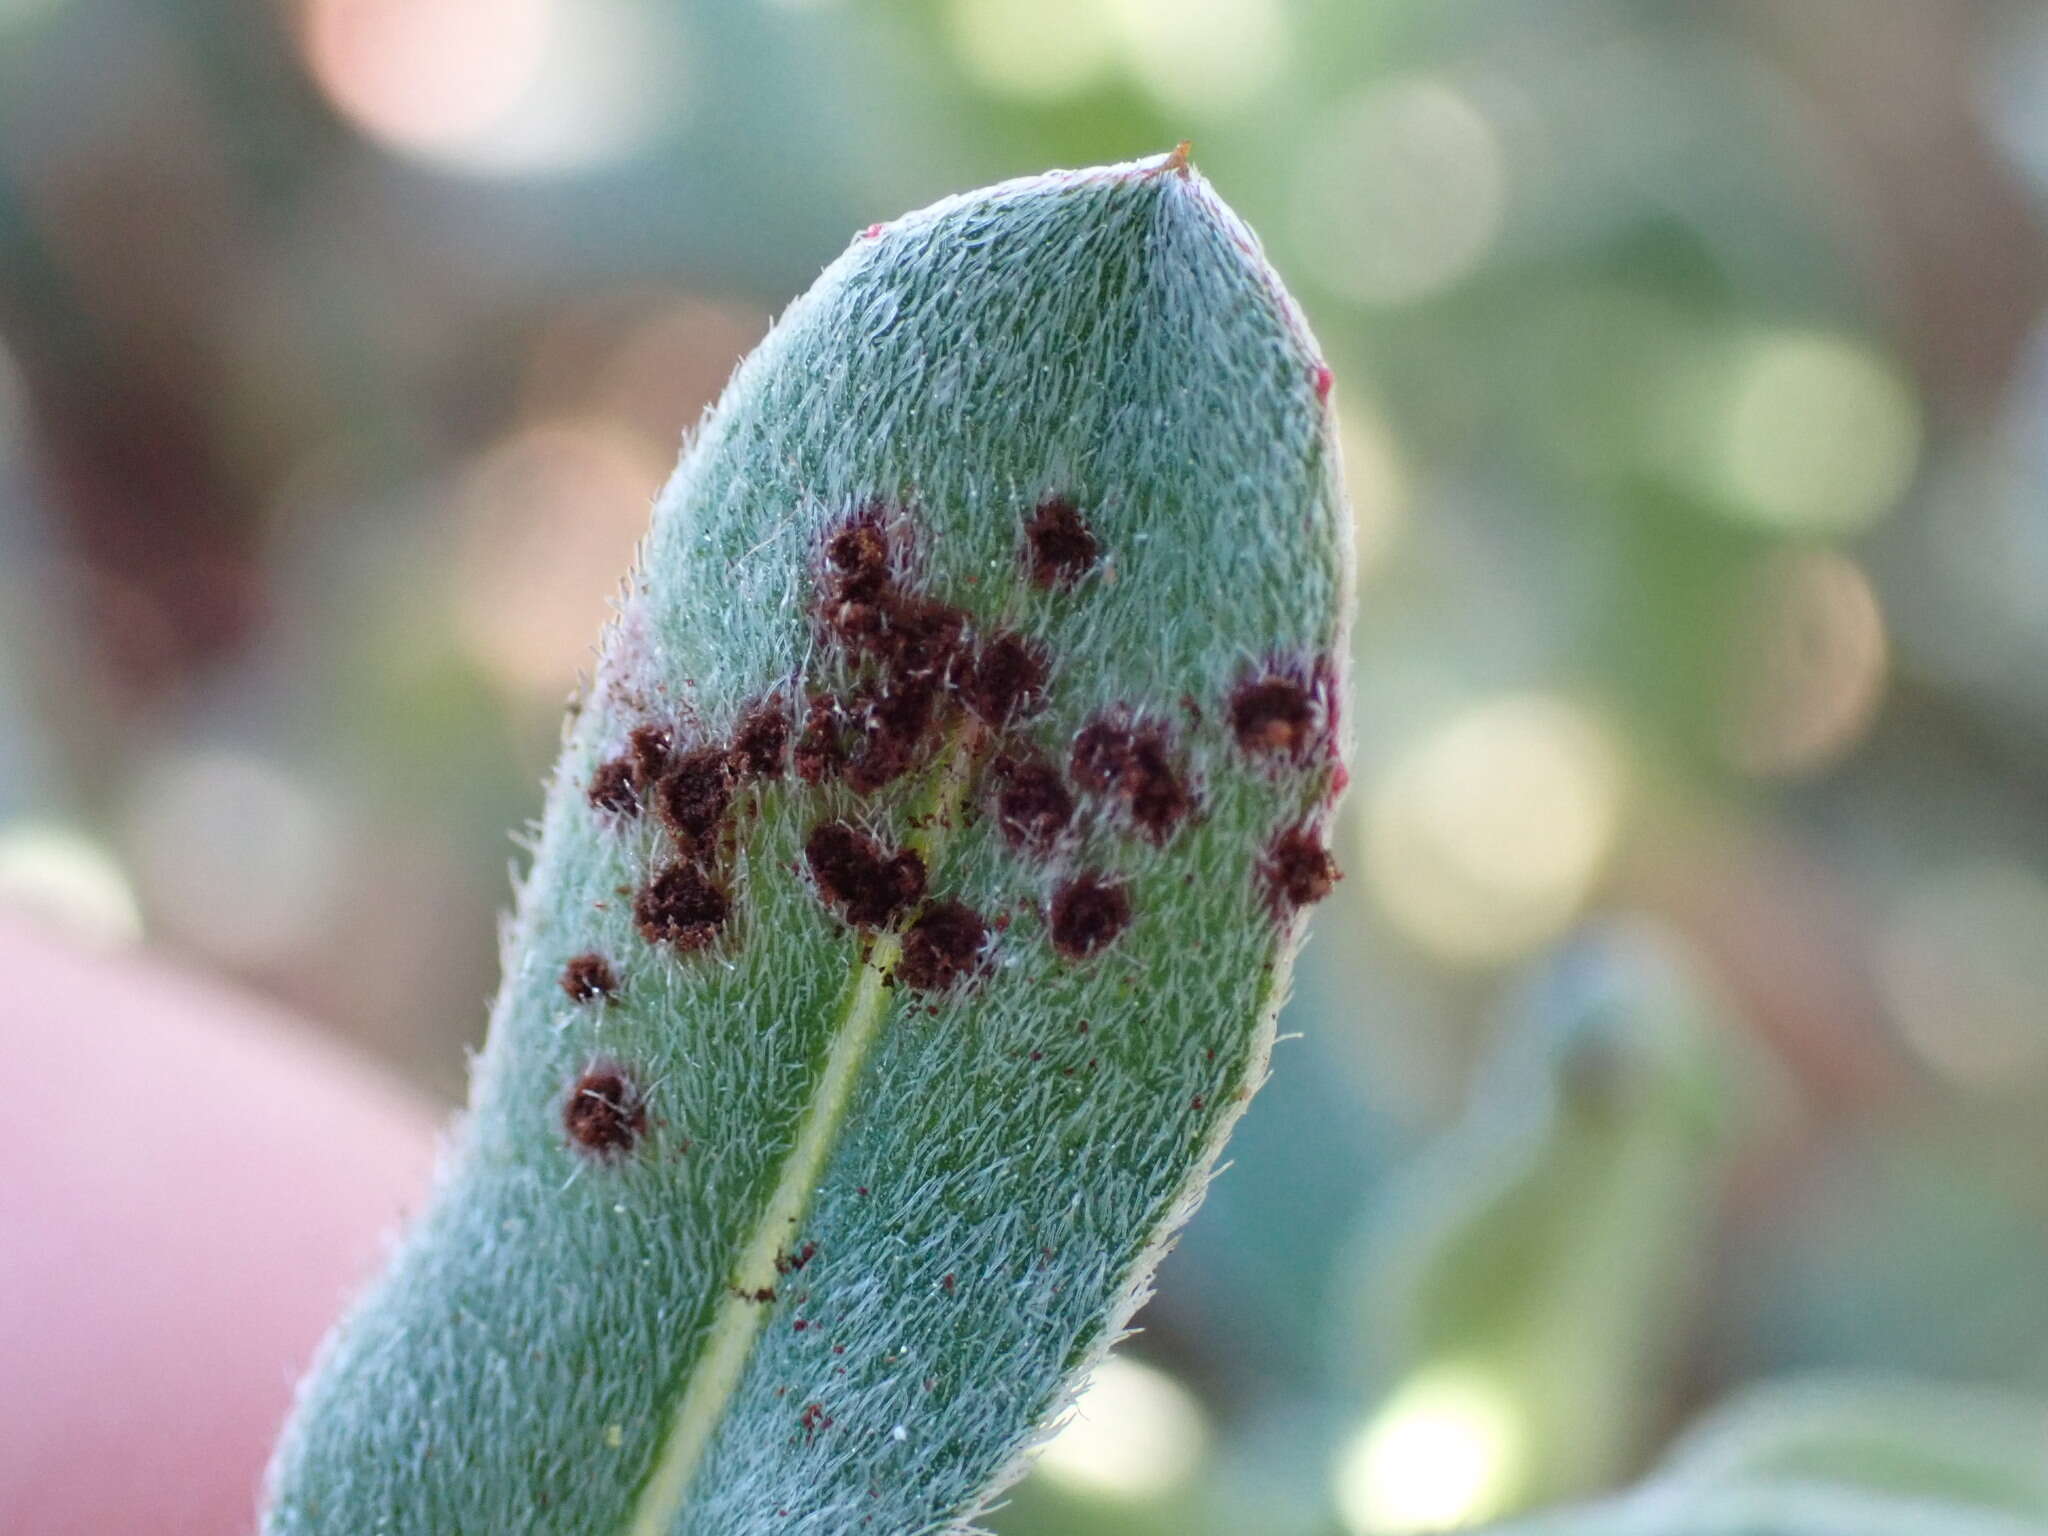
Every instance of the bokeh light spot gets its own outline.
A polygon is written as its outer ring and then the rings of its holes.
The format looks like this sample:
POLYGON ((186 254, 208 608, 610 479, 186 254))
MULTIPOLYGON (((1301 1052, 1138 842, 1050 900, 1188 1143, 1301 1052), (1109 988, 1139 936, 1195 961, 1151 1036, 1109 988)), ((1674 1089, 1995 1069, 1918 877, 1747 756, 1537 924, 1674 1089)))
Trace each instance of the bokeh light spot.
POLYGON ((1222 114, 1244 107, 1277 79, 1287 64, 1291 46, 1286 15, 1276 0, 1113 0, 1112 6, 1122 27, 1127 68, 1151 95, 1175 112, 1195 116, 1222 114))
POLYGON ((362 132, 395 151, 461 172, 508 175, 578 170, 616 158, 640 146, 678 99, 684 65, 665 31, 657 41, 645 10, 627 0, 307 0, 301 29, 307 68, 338 112, 362 132))
POLYGON ((0 908, 27 913, 86 941, 109 944, 133 941, 141 936, 142 926, 135 895, 119 863, 102 845, 81 833, 58 823, 23 819, 0 829, 0 908))
POLYGON ((593 657, 592 646, 647 523, 651 502, 668 468, 637 434, 599 419, 564 419, 528 426, 492 446, 466 469, 457 496, 460 544, 454 595, 459 633, 467 648, 501 681, 557 701, 593 657))
POLYGON ((1422 1371, 1397 1388, 1345 1447, 1335 1470, 1335 1496, 1346 1527, 1359 1536, 1398 1536, 1466 1528, 1504 1513, 1524 1470, 1526 1433, 1510 1396, 1490 1373, 1468 1365, 1439 1365, 1422 1371))
POLYGON ((1045 1447, 1037 1467, 1044 1478, 1094 1495, 1133 1500, 1155 1498, 1188 1480, 1201 1460, 1207 1438, 1205 1417, 1192 1395, 1165 1373, 1133 1360, 1112 1355, 1099 1366, 1065 1427, 1045 1447))
POLYGON ((1877 714, 1886 685, 1888 644, 1881 606, 1868 577, 1856 562, 1838 553, 1820 550, 1769 559, 1753 585, 1742 634, 1730 653, 1735 665, 1727 746, 1730 759, 1741 770, 1763 776, 1793 776, 1814 773, 1838 761, 1864 736, 1877 714))
POLYGON ((279 966, 316 948, 336 907, 345 843, 343 831, 329 805, 279 765, 253 754, 212 747, 167 751, 139 773, 127 806, 127 838, 148 912, 166 931, 224 961, 245 966, 279 966))
POLYGON ((1056 98, 1076 93, 1096 82, 1114 61, 1117 38, 1109 9, 1095 0, 953 0, 949 13, 950 33, 962 66, 977 83, 999 94, 1023 98, 1056 98))
POLYGON ((1911 482, 1920 448, 1918 403, 1909 383, 1893 363, 1856 339, 1814 332, 1789 331, 1756 334, 1716 345, 1690 363, 1666 403, 1664 434, 1680 476, 1716 508, 1739 520, 1778 530, 1815 535, 1849 536, 1874 524, 1894 506, 1911 482))
POLYGON ((2048 1069, 2048 879, 2014 862, 1981 862, 1920 879, 1898 901, 1879 938, 1878 971, 1882 992, 1898 1034, 1930 1067, 1955 1084, 1975 1092, 2008 1093, 2039 1085, 2048 1069))
POLYGON ((1606 728, 1585 710, 1562 698, 1532 693, 1498 698, 1471 707, 1428 733, 1397 757, 1371 792, 1366 819, 1368 883, 1390 921, 1405 938, 1440 960, 1460 964, 1495 964, 1525 954, 1562 931, 1584 904, 1613 847, 1620 821, 1623 777, 1619 751, 1606 728))
POLYGON ((1369 305, 1399 305, 1431 296, 1463 279, 1478 265, 1497 234, 1504 214, 1507 172, 1496 126, 1470 97, 1442 79, 1412 77, 1379 85, 1337 110, 1302 148, 1292 199, 1292 228, 1300 256, 1319 281, 1336 293, 1369 305))

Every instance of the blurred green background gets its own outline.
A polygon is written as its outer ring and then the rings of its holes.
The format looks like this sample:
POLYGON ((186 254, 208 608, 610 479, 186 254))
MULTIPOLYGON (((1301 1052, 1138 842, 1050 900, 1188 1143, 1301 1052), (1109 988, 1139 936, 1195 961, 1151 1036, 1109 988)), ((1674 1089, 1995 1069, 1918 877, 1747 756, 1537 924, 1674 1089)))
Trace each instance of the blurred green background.
POLYGON ((1184 136, 1300 296, 1335 367, 1362 570, 1345 882, 1320 916, 1267 1088, 1128 1345, 996 1527, 1006 1536, 1446 1530, 1601 1492, 1644 1474, 1938 1485, 2048 1525, 2048 1244, 2048 8, 2025 0, 1783 0, 1669 6, 1595 0, 0 0, 0 894, 115 944, 147 939, 291 1003, 452 1102, 495 981, 494 920, 569 696, 683 430, 780 308, 864 224, 1002 176, 1156 153, 1184 136))

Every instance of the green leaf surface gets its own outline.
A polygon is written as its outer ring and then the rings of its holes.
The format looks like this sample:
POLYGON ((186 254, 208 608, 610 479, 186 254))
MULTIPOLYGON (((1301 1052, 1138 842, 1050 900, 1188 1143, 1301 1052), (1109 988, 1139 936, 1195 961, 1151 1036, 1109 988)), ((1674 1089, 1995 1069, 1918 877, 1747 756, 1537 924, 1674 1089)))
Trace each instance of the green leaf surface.
POLYGON ((1264 1065, 1304 905, 1328 886, 1323 834, 1341 781, 1339 721, 1349 548, 1332 447, 1327 370, 1254 240, 1180 156, 1027 180, 947 201, 859 236, 742 366, 670 481, 551 786, 533 867, 505 939, 505 977, 471 1101, 431 1203, 381 1282, 329 1339, 272 1467, 270 1533, 926 1532, 968 1522, 1011 1477, 1129 1317, 1264 1065))

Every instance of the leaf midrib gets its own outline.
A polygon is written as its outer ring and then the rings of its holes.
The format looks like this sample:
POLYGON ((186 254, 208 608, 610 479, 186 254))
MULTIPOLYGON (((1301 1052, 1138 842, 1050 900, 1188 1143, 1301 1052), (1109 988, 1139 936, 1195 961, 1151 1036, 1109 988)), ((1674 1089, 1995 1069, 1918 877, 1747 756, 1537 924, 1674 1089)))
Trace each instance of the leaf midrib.
MULTIPOLYGON (((705 1341, 688 1376, 653 1467, 629 1514, 624 1536, 671 1536, 697 1473, 740 1383, 770 1307, 750 1298, 778 1282, 777 1262, 808 1212, 820 1176, 845 1124, 861 1072, 889 1007, 887 976, 902 954, 901 928, 891 928, 876 936, 859 963, 824 1066, 775 1185, 741 1250, 705 1341)), ((980 732, 970 723, 955 733, 924 810, 910 818, 909 844, 933 871, 961 811, 980 732)))

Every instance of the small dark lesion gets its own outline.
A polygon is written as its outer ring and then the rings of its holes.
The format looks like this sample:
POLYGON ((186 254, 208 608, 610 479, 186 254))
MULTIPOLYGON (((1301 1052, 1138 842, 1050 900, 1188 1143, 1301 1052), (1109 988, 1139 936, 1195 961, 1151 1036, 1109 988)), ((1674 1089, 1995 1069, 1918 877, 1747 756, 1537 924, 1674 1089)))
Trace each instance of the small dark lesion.
POLYGON ((594 772, 587 789, 588 802, 598 810, 620 817, 637 817, 641 810, 639 781, 635 764, 630 757, 621 757, 601 763, 594 772))
POLYGON ((806 841, 805 858, 820 897, 854 927, 880 929, 917 902, 924 893, 926 878, 924 860, 914 849, 886 850, 877 840, 843 821, 830 821, 815 828, 806 841))
POLYGON ((667 943, 686 951, 706 948, 718 938, 731 914, 731 896, 722 884, 699 864, 686 860, 670 864, 659 871, 639 893, 634 904, 635 926, 649 943, 667 943))
POLYGON ((584 1002, 615 995, 619 984, 611 963, 597 952, 586 952, 567 960, 559 979, 563 991, 575 1001, 584 1002))
POLYGON ((995 809, 998 828, 1011 847, 1043 856, 1054 848, 1074 816, 1075 800, 1058 769, 1039 755, 1011 755, 997 759, 994 770, 996 780, 995 809))
POLYGON ((1100 557, 1100 544, 1070 497, 1052 496, 1040 502, 1026 522, 1025 564, 1034 584, 1046 590, 1071 586, 1093 569, 1100 557))
POLYGON ((975 975, 986 963, 985 953, 990 934, 988 924, 979 912, 957 900, 940 900, 927 905, 904 933, 900 956, 894 968, 894 978, 912 989, 930 992, 948 991, 975 975))
POLYGON ((1069 768, 1073 778, 1085 791, 1114 800, 1149 841, 1163 844, 1195 809, 1195 794, 1179 764, 1172 734, 1163 722, 1144 719, 1121 707, 1100 713, 1078 732, 1070 748, 1069 768))
POLYGON ((1259 875, 1270 907, 1276 917, 1284 919, 1300 909, 1328 897, 1341 875, 1318 830, 1305 824, 1287 828, 1272 840, 1259 864, 1259 875))
POLYGON ((1064 958, 1077 961, 1090 958, 1112 943, 1124 932, 1132 918, 1132 906, 1128 884, 1095 871, 1084 871, 1055 890, 1050 909, 1050 932, 1055 949, 1064 958))
POLYGON ((594 1063, 572 1086, 563 1104, 562 1120, 573 1144, 599 1160, 614 1160, 632 1152, 647 1130, 647 1115, 643 1092, 622 1067, 613 1062, 594 1063))

